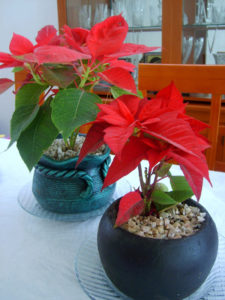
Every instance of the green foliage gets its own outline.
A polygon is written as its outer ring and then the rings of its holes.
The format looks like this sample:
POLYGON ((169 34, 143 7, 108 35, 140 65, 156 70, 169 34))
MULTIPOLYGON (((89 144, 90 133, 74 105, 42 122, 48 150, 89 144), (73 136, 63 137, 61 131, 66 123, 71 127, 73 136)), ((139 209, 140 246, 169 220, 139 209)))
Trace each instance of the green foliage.
POLYGON ((34 165, 38 162, 43 153, 43 151, 47 149, 52 143, 59 133, 57 129, 53 123, 51 119, 51 105, 50 107, 51 98, 49 98, 40 108, 36 117, 32 122, 21 134, 18 140, 17 145, 19 151, 22 158, 30 171, 34 165))
POLYGON ((12 72, 17 73, 15 72, 19 72, 25 69, 22 67, 14 67, 12 71, 12 72))
POLYGON ((163 164, 160 169, 156 171, 157 175, 160 177, 168 176, 166 175, 168 174, 170 169, 172 165, 172 164, 167 163, 163 163, 163 164))
POLYGON ((169 209, 170 207, 178 204, 193 196, 193 192, 186 179, 184 176, 172 176, 169 172, 170 184, 171 182, 172 191, 168 192, 155 190, 152 194, 152 200, 153 200, 158 211, 169 209))
POLYGON ((75 129, 86 123, 90 122, 94 120, 98 111, 98 107, 97 107, 96 103, 101 103, 101 99, 97 95, 90 93, 77 89, 71 88, 67 88, 69 89, 62 90, 57 94, 51 104, 52 108, 52 119, 55 125, 62 134, 65 140, 67 139, 75 129))
POLYGON ((116 86, 112 86, 111 89, 110 88, 113 98, 115 99, 123 95, 132 95, 140 97, 138 98, 143 98, 143 95, 141 91, 138 91, 137 94, 134 94, 126 90, 120 88, 116 86))
POLYGON ((16 141, 17 141, 21 134, 31 123, 37 115, 39 110, 39 104, 38 106, 39 98, 41 94, 46 88, 46 86, 41 86, 37 84, 27 84, 20 89, 16 96, 15 109, 11 121, 11 141, 9 147, 16 141))
POLYGON ((72 66, 53 66, 43 65, 41 68, 45 79, 48 84, 53 86, 57 86, 61 88, 65 88, 69 86, 74 80, 75 78, 75 74, 72 66))
POLYGON ((155 204, 160 204, 162 206, 167 206, 176 205, 177 203, 169 194, 169 193, 158 190, 154 190, 152 194, 152 199, 155 204))
POLYGON ((191 188, 186 179, 184 176, 171 176, 170 174, 169 179, 170 177, 170 183, 173 190, 174 191, 180 191, 185 190, 189 191, 193 193, 191 188))

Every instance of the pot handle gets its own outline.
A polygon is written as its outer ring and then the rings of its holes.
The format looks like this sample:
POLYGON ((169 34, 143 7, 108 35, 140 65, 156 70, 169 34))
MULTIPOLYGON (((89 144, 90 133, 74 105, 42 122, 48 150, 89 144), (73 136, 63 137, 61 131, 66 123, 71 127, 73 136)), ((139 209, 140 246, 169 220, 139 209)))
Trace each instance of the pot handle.
POLYGON ((73 177, 77 178, 76 177, 80 179, 84 180, 87 186, 85 190, 84 190, 80 193, 80 197, 85 199, 90 197, 92 195, 93 191, 93 181, 92 179, 86 172, 82 171, 77 171, 75 176, 73 177))
POLYGON ((91 177, 85 172, 80 170, 81 171, 73 170, 55 170, 47 168, 39 164, 35 166, 36 171, 37 171, 46 175, 49 177, 53 177, 58 178, 62 177, 67 178, 75 178, 83 180, 86 183, 87 187, 80 193, 80 197, 85 199, 91 196, 93 192, 93 181, 91 177))
POLYGON ((111 160, 111 158, 109 155, 106 160, 102 163, 101 168, 101 173, 103 181, 104 181, 105 178, 107 174, 111 160))

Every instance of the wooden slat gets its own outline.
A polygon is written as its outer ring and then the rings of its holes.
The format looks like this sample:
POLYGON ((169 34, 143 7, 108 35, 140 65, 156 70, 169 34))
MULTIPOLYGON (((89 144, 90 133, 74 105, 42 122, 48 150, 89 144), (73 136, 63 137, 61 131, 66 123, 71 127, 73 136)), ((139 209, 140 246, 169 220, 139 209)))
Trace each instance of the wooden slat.
POLYGON ((25 70, 21 70, 23 71, 17 72, 15 74, 15 90, 17 90, 21 85, 26 78, 27 72, 25 70))
POLYGON ((210 169, 214 169, 216 160, 217 147, 217 143, 219 130, 220 114, 221 106, 221 96, 216 94, 213 94, 210 109, 210 123, 209 121, 210 128, 208 136, 208 138, 211 143, 211 148, 209 149, 208 150, 206 154, 208 165, 210 169))
POLYGON ((144 90, 149 89, 149 84, 152 90, 158 90, 167 85, 173 80, 178 88, 185 93, 210 93, 225 94, 225 65, 202 65, 162 64, 139 64, 139 80, 138 78, 139 85, 139 89, 144 90))

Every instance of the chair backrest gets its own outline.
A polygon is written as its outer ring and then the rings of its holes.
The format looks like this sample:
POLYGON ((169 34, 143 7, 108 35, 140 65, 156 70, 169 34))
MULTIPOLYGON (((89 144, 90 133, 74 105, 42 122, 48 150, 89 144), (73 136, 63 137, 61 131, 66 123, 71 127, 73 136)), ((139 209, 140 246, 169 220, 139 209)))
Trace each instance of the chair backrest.
POLYGON ((170 84, 172 80, 181 93, 196 93, 211 94, 211 98, 207 99, 210 107, 209 112, 209 123, 210 127, 208 131, 208 138, 211 144, 211 148, 207 150, 206 154, 208 165, 211 170, 215 169, 217 146, 218 132, 219 134, 220 115, 222 100, 222 95, 225 94, 225 65, 196 65, 174 64, 139 64, 138 77, 138 87, 146 97, 148 91, 158 91, 170 84))

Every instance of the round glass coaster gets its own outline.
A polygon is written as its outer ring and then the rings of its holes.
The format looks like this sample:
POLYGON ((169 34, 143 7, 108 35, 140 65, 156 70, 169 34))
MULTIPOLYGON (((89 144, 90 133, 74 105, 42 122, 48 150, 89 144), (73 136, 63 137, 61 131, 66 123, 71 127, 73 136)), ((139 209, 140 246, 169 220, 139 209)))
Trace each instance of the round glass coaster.
POLYGON ((132 188, 128 181, 124 179, 120 179, 116 184, 116 188, 111 201, 110 201, 104 206, 96 210, 88 212, 75 214, 61 214, 48 211, 41 207, 34 196, 32 192, 32 183, 30 182, 23 186, 18 195, 18 203, 24 210, 32 215, 39 217, 44 218, 61 221, 72 222, 77 222, 84 221, 90 218, 98 216, 103 214, 107 208, 112 202, 125 194, 131 190, 132 188))
POLYGON ((73 214, 62 214, 49 211, 48 211, 41 207, 39 203, 37 201, 32 192, 32 184, 28 182, 20 191, 18 197, 18 202, 20 205, 24 210, 32 215, 39 217, 44 218, 61 221, 71 222, 75 222, 84 221, 90 218, 98 216, 103 214, 106 209, 115 199, 114 197, 106 205, 98 209, 89 212, 73 214))
MULTIPOLYGON (((95 234, 91 238, 82 243, 77 255, 75 263, 75 271, 77 279, 85 293, 93 300, 133 300, 122 294, 111 282, 106 275, 102 267, 99 256, 97 246, 97 239, 95 234)), ((225 238, 219 234, 219 247, 216 261, 209 275, 206 280, 198 290, 190 296, 183 300, 225 300, 225 265, 224 261, 225 253, 225 238)))

